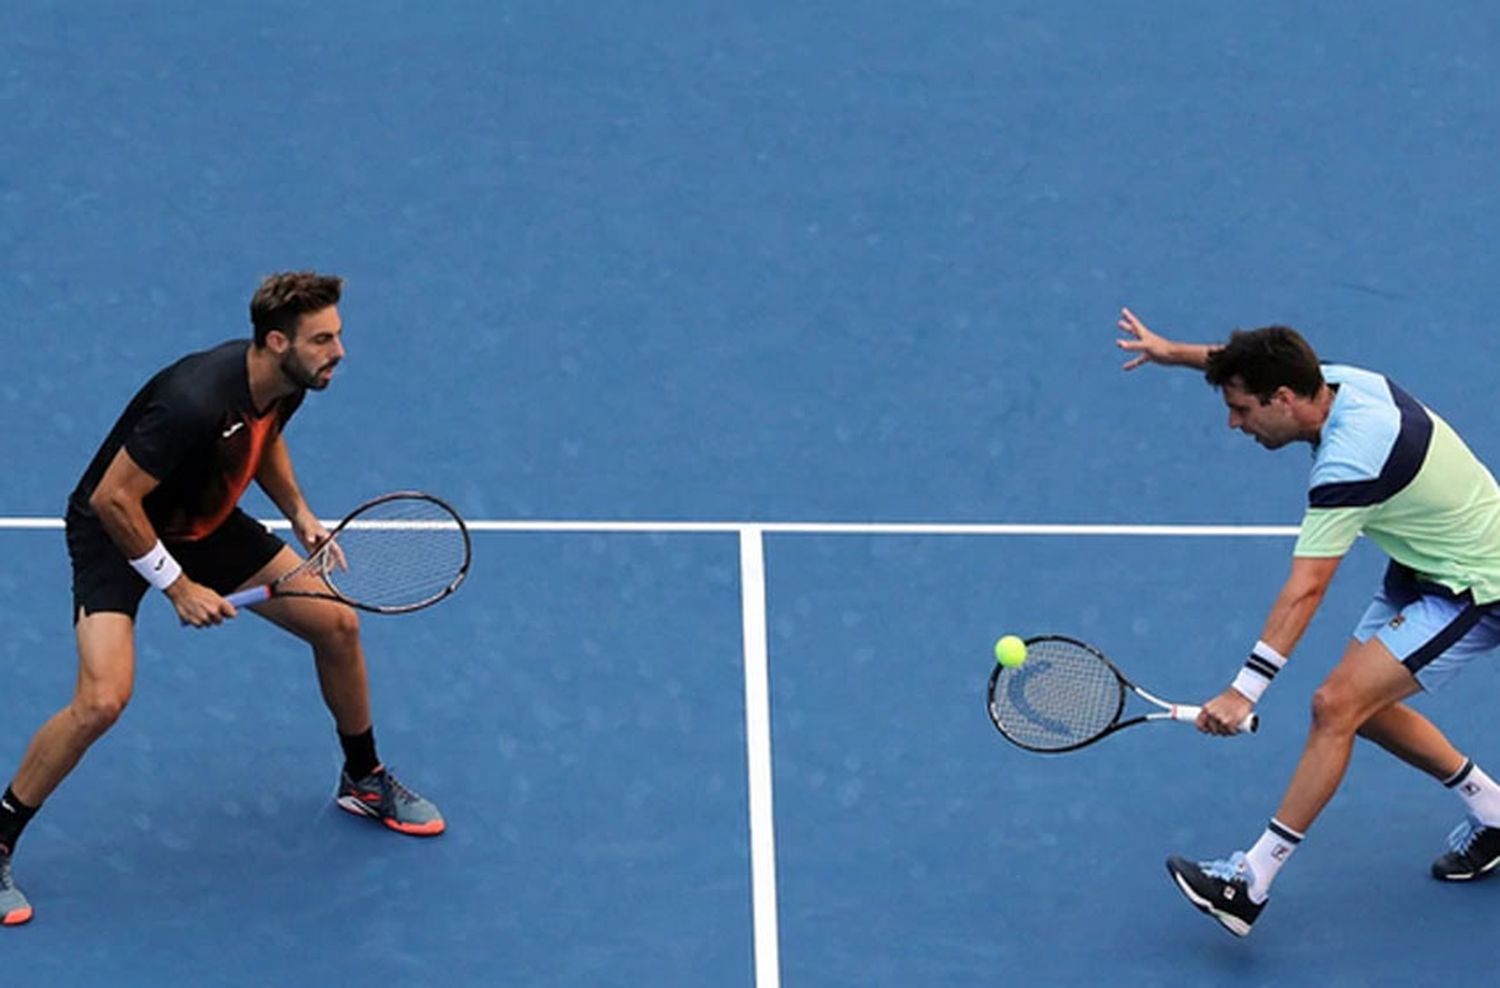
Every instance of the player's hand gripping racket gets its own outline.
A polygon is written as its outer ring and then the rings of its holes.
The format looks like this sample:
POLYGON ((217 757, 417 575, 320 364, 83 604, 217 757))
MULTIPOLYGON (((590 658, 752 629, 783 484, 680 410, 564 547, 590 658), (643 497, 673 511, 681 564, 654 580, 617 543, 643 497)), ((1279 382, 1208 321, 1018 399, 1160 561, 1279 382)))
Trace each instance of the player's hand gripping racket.
MULTIPOLYGON (((1084 747, 1126 727, 1157 720, 1195 721, 1201 707, 1166 702, 1129 681, 1097 648, 1071 638, 1049 635, 1027 639, 1026 660, 1014 668, 996 664, 988 683, 988 712, 995 726, 1006 739, 1027 750, 1052 753, 1069 751, 1084 747), (1128 692, 1160 709, 1123 720, 1128 692)), ((1259 718, 1252 712, 1240 726, 1241 732, 1255 732, 1259 718)))
POLYGON ((235 592, 225 598, 238 608, 278 597, 308 597, 333 599, 363 610, 385 614, 407 613, 435 604, 453 593, 465 578, 472 558, 468 528, 454 509, 438 498, 421 492, 395 492, 368 501, 351 512, 311 554, 307 560, 271 584, 235 592))

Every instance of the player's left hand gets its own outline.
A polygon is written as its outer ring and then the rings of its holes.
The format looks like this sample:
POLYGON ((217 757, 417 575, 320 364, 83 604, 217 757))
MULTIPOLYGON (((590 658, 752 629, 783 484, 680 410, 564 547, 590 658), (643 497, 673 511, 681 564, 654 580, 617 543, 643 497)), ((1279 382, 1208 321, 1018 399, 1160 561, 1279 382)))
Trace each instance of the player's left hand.
POLYGON ((1240 732, 1240 726, 1252 712, 1254 703, 1232 687, 1228 687, 1221 694, 1204 704, 1195 725, 1201 732, 1223 736, 1230 736, 1240 732))
POLYGON ((1153 332, 1128 308, 1123 308, 1116 327, 1125 335, 1116 340, 1117 346, 1134 355, 1123 365, 1122 370, 1130 371, 1148 363, 1168 363, 1173 345, 1171 341, 1153 332))
MULTIPOLYGON (((322 547, 332 535, 318 518, 310 513, 291 521, 293 532, 309 556, 322 547)), ((329 563, 339 569, 348 569, 339 545, 335 544, 331 547, 329 563)))

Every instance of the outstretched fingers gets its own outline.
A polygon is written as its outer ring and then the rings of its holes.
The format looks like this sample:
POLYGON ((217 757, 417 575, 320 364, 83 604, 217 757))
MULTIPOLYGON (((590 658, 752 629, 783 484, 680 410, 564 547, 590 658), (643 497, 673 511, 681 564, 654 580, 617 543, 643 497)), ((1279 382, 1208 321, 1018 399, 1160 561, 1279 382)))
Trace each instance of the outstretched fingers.
POLYGON ((1153 360, 1153 348, 1160 342, 1160 338, 1150 331, 1128 307, 1122 307, 1120 317, 1117 323, 1117 329, 1126 335, 1116 340, 1117 346, 1122 349, 1136 354, 1122 366, 1122 370, 1129 371, 1153 360))

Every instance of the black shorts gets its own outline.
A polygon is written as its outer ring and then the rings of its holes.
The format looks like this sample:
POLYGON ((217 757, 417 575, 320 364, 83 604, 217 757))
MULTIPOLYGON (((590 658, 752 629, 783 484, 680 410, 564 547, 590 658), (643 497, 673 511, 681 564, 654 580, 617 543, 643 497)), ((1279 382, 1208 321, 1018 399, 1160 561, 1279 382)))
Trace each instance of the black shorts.
MULTIPOLYGON (((68 512, 66 534, 73 575, 73 621, 82 613, 117 612, 134 617, 149 585, 135 570, 95 518, 68 512)), ((198 541, 166 543, 166 547, 193 580, 223 594, 237 589, 269 562, 287 544, 237 507, 219 528, 198 541)))

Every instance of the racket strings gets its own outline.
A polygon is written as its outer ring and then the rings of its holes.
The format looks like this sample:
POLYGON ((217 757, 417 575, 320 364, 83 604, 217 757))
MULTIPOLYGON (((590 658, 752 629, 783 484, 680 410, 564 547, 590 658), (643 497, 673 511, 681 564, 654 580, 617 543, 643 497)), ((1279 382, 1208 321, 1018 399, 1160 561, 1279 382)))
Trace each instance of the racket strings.
POLYGON ((1030 644, 1025 664, 1000 671, 992 693, 993 712, 998 727, 1014 740, 1027 747, 1042 750, 1066 749, 1098 736, 1114 724, 1123 702, 1123 687, 1107 662, 1083 645, 1061 640, 1043 640, 1030 644))
POLYGON ((413 607, 445 595, 466 570, 469 554, 468 538, 457 518, 443 506, 426 498, 406 497, 377 502, 352 517, 336 535, 335 541, 343 556, 343 566, 332 565, 324 577, 345 598, 371 607, 397 609, 413 607))

